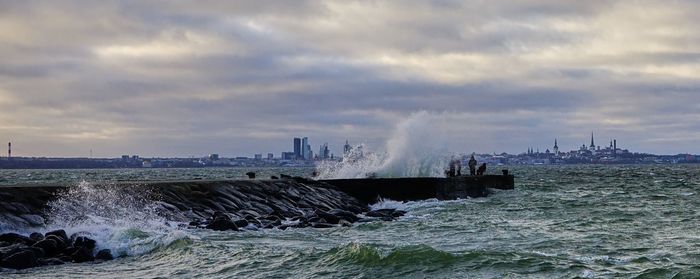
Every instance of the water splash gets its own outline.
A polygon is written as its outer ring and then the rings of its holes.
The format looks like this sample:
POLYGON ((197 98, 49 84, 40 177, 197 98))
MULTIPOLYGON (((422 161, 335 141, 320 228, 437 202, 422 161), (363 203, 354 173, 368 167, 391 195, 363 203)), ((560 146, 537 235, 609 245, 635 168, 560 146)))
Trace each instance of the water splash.
POLYGON ((384 146, 377 152, 367 152, 364 144, 354 147, 349 153, 344 155, 342 162, 335 162, 323 161, 317 166, 319 173, 318 178, 323 179, 356 178, 362 178, 370 176, 381 177, 439 177, 443 176, 450 157, 455 154, 448 151, 448 137, 455 120, 452 115, 444 113, 430 113, 423 111, 412 114, 407 118, 397 124, 394 130, 384 146))
POLYGON ((159 212, 161 208, 152 200, 152 194, 146 189, 137 185, 96 185, 83 181, 59 195, 57 199, 49 203, 47 230, 60 229, 65 229, 69 234, 78 233, 89 236, 97 241, 98 249, 109 248, 115 256, 128 256, 144 254, 158 248, 166 246, 179 239, 187 238, 187 234, 178 228, 178 224, 170 221, 159 212))

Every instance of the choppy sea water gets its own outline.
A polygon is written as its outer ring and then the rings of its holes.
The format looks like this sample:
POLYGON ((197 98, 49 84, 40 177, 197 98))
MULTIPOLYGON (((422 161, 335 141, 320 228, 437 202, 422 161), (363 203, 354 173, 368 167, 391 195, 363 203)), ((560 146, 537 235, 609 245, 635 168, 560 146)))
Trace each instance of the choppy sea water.
MULTIPOLYGON (((386 201, 372 206, 405 209, 409 213, 397 221, 356 224, 349 228, 268 230, 240 232, 221 232, 177 228, 158 219, 153 222, 105 222, 72 229, 94 231, 98 236, 98 243, 128 256, 104 263, 71 264, 0 273, 0 277, 65 278, 85 277, 114 278, 194 277, 205 278, 546 278, 605 278, 610 277, 635 278, 699 278, 700 272, 700 165, 643 165, 639 166, 552 166, 508 167, 516 176, 516 189, 512 191, 497 191, 487 198, 446 201, 431 200, 405 203, 386 201)), ((134 177, 160 180, 162 176, 179 179, 190 179, 195 175, 204 178, 238 178, 246 171, 231 169, 177 169, 173 170, 138 170, 134 177)), ((106 180, 130 180, 120 177, 124 172, 90 171, 33 171, 33 177, 46 176, 53 183, 74 183, 90 177, 106 180), (99 173, 91 176, 84 172, 99 173)), ((16 182, 7 174, 3 185, 16 182)), ((309 169, 298 169, 296 173, 305 174, 309 169)))

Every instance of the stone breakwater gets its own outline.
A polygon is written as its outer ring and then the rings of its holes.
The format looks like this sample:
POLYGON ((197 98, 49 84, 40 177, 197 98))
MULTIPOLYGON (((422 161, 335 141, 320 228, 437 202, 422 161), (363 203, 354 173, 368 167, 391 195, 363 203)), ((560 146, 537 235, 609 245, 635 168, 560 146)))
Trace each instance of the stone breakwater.
POLYGON ((290 179, 218 181, 186 181, 166 182, 75 185, 71 187, 61 186, 34 186, 0 187, 0 265, 6 268, 25 268, 43 265, 90 261, 94 259, 107 259, 112 256, 110 251, 95 251, 95 241, 83 235, 65 236, 65 232, 35 233, 25 235, 14 232, 43 230, 47 228, 60 226, 69 229, 71 225, 93 219, 106 220, 141 214, 142 218, 151 219, 167 223, 176 223, 182 228, 228 231, 301 228, 305 227, 324 228, 339 226, 351 226, 354 222, 389 221, 403 215, 404 211, 390 209, 370 210, 368 205, 326 183, 302 178, 290 179))
POLYGON ((79 263, 85 262, 113 260, 112 252, 108 249, 103 249, 95 252, 96 245, 96 241, 88 237, 76 233, 68 237, 64 230, 56 230, 43 234, 35 232, 27 236, 15 233, 8 233, 0 234, 0 267, 12 269, 25 269, 39 266, 56 265, 60 265, 68 262, 79 263))

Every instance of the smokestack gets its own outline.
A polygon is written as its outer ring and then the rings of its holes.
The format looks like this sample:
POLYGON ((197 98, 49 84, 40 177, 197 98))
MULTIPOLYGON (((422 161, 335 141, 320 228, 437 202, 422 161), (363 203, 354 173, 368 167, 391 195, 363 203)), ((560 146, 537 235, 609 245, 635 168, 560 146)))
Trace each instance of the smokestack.
POLYGON ((11 158, 11 142, 9 142, 8 145, 8 159, 11 158))

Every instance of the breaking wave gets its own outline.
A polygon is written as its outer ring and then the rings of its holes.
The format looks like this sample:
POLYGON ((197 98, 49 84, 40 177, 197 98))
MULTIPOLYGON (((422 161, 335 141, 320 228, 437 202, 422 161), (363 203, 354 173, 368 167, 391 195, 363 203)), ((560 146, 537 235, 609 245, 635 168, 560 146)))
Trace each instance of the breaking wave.
POLYGON ((165 247, 174 241, 187 238, 187 234, 182 230, 178 228, 178 223, 170 221, 159 213, 158 205, 149 198, 150 194, 147 190, 138 186, 95 185, 84 181, 60 194, 58 198, 48 204, 49 208, 46 230, 63 229, 69 234, 80 233, 96 240, 99 249, 110 249, 114 256, 127 256, 140 255, 161 247, 165 247))
POLYGON ((368 151, 366 146, 362 144, 353 147, 343 158, 341 162, 324 161, 318 164, 319 179, 362 178, 369 177, 439 177, 443 175, 450 157, 455 154, 449 152, 448 139, 450 124, 454 119, 445 113, 437 114, 423 111, 415 113, 398 123, 383 147, 376 152, 368 151))

